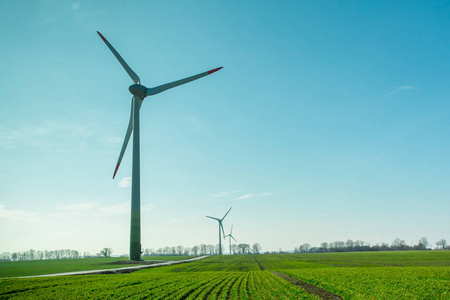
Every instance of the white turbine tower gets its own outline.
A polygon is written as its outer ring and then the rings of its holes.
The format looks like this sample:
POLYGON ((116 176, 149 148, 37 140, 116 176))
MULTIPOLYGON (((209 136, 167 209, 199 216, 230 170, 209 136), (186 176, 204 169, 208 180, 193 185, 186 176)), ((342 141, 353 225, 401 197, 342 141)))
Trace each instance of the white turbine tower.
POLYGON ((223 227, 222 222, 227 215, 231 209, 231 206, 230 208, 227 212, 222 219, 214 218, 216 217, 207 216, 205 217, 213 219, 219 222, 219 255, 222 255, 221 239, 221 236, 222 232, 225 238, 225 233, 223 227))
POLYGON ((232 234, 233 226, 234 225, 232 225, 230 233, 227 235, 225 235, 225 239, 227 236, 229 239, 229 247, 230 255, 232 254, 231 251, 231 238, 236 242, 237 242, 233 236, 232 234))
POLYGON ((151 88, 148 88, 140 84, 141 81, 137 74, 132 70, 119 54, 100 32, 96 31, 126 71, 134 83, 128 88, 133 96, 132 99, 131 112, 128 127, 120 154, 114 171, 113 180, 117 172, 132 132, 133 132, 132 178, 131 209, 130 244, 130 260, 140 260, 141 256, 140 211, 140 162, 139 139, 139 111, 143 101, 147 96, 151 96, 159 93, 171 88, 184 84, 211 74, 221 69, 222 67, 218 68, 176 81, 151 88))

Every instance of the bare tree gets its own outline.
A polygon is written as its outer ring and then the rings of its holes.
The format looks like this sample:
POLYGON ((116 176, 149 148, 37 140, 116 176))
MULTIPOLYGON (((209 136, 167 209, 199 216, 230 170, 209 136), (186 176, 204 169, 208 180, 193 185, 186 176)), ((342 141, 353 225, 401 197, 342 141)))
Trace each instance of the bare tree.
POLYGON ((258 243, 254 243, 252 246, 253 253, 255 254, 259 254, 262 248, 260 244, 258 243))
POLYGON ((447 242, 445 239, 442 239, 436 242, 436 243, 438 250, 440 245, 441 247, 442 245, 442 250, 444 250, 446 248, 447 242))
POLYGON ((207 247, 207 251, 210 255, 214 255, 215 253, 215 247, 213 245, 209 244, 205 247, 207 247))
POLYGON ((303 243, 305 244, 300 245, 298 249, 301 252, 308 252, 308 251, 311 247, 312 246, 308 243, 303 243))
POLYGON ((425 237, 423 237, 419 240, 418 245, 419 247, 417 248, 424 250, 428 248, 429 243, 427 238, 425 237))
POLYGON ((207 246, 205 244, 201 244, 200 247, 200 251, 202 255, 206 255, 207 253, 207 246))
POLYGON ((347 249, 347 251, 353 251, 354 243, 351 239, 348 239, 345 244, 345 245, 347 249))
POLYGON ((354 247, 356 251, 361 251, 363 246, 364 246, 364 241, 356 240, 354 243, 354 247))
POLYGON ((27 259, 30 260, 34 260, 36 251, 34 249, 30 249, 27 254, 27 259))
POLYGON ((341 252, 344 251, 345 251, 345 242, 341 241, 336 241, 335 243, 337 251, 341 252))
POLYGON ((243 243, 238 245, 239 253, 240 254, 249 254, 250 249, 250 245, 248 244, 243 243))
POLYGON ((103 248, 100 252, 100 256, 109 257, 110 257, 113 251, 111 248, 103 248))
POLYGON ((5 252, 0 255, 0 260, 3 261, 10 261, 11 259, 11 254, 9 252, 5 252))
POLYGON ((393 241, 392 246, 393 249, 394 247, 394 250, 404 250, 404 249, 406 245, 405 241, 400 239, 401 238, 397 238, 393 241))
POLYGON ((183 255, 184 251, 184 247, 180 245, 176 247, 177 254, 179 255, 183 255))
POLYGON ((216 244, 215 249, 215 254, 224 253, 224 245, 221 245, 222 250, 220 253, 220 245, 218 244, 216 244))
POLYGON ((191 249, 191 250, 194 255, 198 255, 199 251, 200 251, 200 247, 196 245, 191 249))

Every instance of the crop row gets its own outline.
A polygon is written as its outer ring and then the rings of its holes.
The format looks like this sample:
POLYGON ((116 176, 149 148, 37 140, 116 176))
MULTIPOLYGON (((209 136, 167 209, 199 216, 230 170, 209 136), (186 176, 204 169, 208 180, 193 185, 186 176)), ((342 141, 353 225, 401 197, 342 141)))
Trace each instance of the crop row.
POLYGON ((212 256, 205 259, 200 260, 191 262, 184 264, 169 266, 162 268, 157 268, 145 270, 145 272, 158 273, 162 273, 171 272, 175 273, 186 272, 208 272, 212 271, 225 272, 242 272, 255 271, 260 270, 255 260, 254 256, 248 255, 234 255, 232 256, 212 256))
POLYGON ((289 283, 268 272, 256 271, 249 272, 207 272, 185 273, 150 273, 138 272, 130 274, 113 275, 74 276, 27 279, 13 279, 0 281, 0 298, 23 299, 27 298, 40 299, 58 298, 71 299, 83 298, 90 299, 120 299, 132 297, 139 298, 162 299, 282 299, 317 299, 300 288, 289 283))
POLYGON ((282 271, 286 274, 299 279, 313 284, 346 298, 357 299, 450 299, 450 269, 446 267, 381 267, 379 268, 339 268, 296 270, 291 269, 282 271))

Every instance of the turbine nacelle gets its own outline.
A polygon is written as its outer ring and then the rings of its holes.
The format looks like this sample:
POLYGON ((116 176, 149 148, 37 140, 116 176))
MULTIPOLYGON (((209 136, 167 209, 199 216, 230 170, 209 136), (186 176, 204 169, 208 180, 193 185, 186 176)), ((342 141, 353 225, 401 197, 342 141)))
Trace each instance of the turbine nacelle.
POLYGON ((129 87, 129 91, 136 97, 140 98, 142 101, 146 96, 147 98, 147 88, 144 86, 140 84, 134 84, 129 87))

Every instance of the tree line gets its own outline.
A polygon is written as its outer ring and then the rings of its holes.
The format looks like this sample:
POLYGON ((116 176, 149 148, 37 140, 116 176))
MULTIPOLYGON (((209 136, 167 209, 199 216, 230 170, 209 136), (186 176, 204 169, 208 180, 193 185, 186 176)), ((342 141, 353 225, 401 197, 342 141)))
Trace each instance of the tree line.
MULTIPOLYGON (((192 247, 176 246, 168 246, 160 248, 156 250, 149 248, 144 249, 143 256, 161 256, 184 255, 217 255, 220 253, 219 244, 214 245, 208 244, 200 244, 192 247)), ((243 243, 241 244, 231 244, 231 251, 233 255, 252 254, 259 254, 262 248, 260 244, 256 243, 251 246, 248 244, 243 243)), ((226 253, 229 252, 229 248, 222 245, 222 253, 226 253)))
MULTIPOLYGON (((426 237, 422 237, 415 245, 408 245, 404 240, 397 238, 390 244, 384 243, 372 245, 363 241, 359 240, 354 241, 350 239, 346 241, 322 242, 319 247, 313 247, 308 243, 302 244, 294 249, 293 253, 313 253, 336 252, 380 251, 394 251, 417 250, 431 250, 432 245, 426 237)), ((46 260, 55 259, 71 259, 101 257, 110 257, 113 251, 111 248, 104 248, 95 254, 69 249, 36 251, 32 249, 22 252, 5 252, 0 255, 0 261, 46 260)), ((176 246, 158 248, 157 250, 146 248, 143 252, 143 256, 160 256, 183 255, 219 255, 219 244, 214 245, 208 244, 200 244, 192 247, 176 246)), ((260 254, 262 249, 260 243, 255 243, 251 246, 245 243, 231 245, 231 254, 235 255, 260 254)), ((450 250, 450 246, 445 239, 441 239, 435 242, 435 250, 450 250)), ((222 253, 228 253, 229 248, 222 245, 222 253)), ((285 253, 280 249, 279 251, 265 252, 266 253, 285 253)), ((127 254, 121 256, 127 257, 127 254)))
MULTIPOLYGON (((31 249, 23 252, 5 252, 0 255, 0 261, 14 261, 37 260, 69 259, 103 257, 110 257, 114 250, 105 247, 96 254, 92 254, 88 252, 80 252, 76 250, 69 249, 53 250, 49 251, 44 249, 44 251, 31 249)), ((191 247, 177 246, 158 248, 157 250, 146 248, 143 252, 143 256, 163 256, 186 255, 219 255, 219 244, 214 245, 208 244, 201 244, 191 247)), ((259 243, 256 243, 251 246, 245 243, 243 244, 234 244, 231 246, 232 254, 236 255, 249 254, 259 254, 262 248, 259 243)), ((229 251, 229 248, 222 245, 222 252, 229 251)), ((125 254, 121 257, 126 257, 129 255, 125 254)))
POLYGON ((82 253, 76 250, 69 249, 51 250, 43 250, 45 251, 31 249, 27 251, 21 252, 12 252, 14 253, 6 252, 0 254, 0 261, 13 261, 36 260, 43 260, 66 259, 91 258, 96 257, 110 257, 113 252, 111 248, 103 248, 100 252, 95 254, 91 254, 86 251, 82 253))
MULTIPOLYGON (((426 237, 422 237, 415 245, 409 245, 403 240, 397 237, 391 244, 383 243, 379 244, 379 243, 372 245, 363 241, 358 240, 354 241, 350 239, 344 242, 345 241, 324 242, 320 244, 320 247, 312 247, 308 242, 294 248, 294 253, 312 253, 335 252, 347 252, 370 251, 393 251, 416 250, 431 250, 432 245, 426 237)), ((447 245, 447 242, 444 238, 435 243, 436 247, 435 250, 450 250, 450 246, 447 245)))

